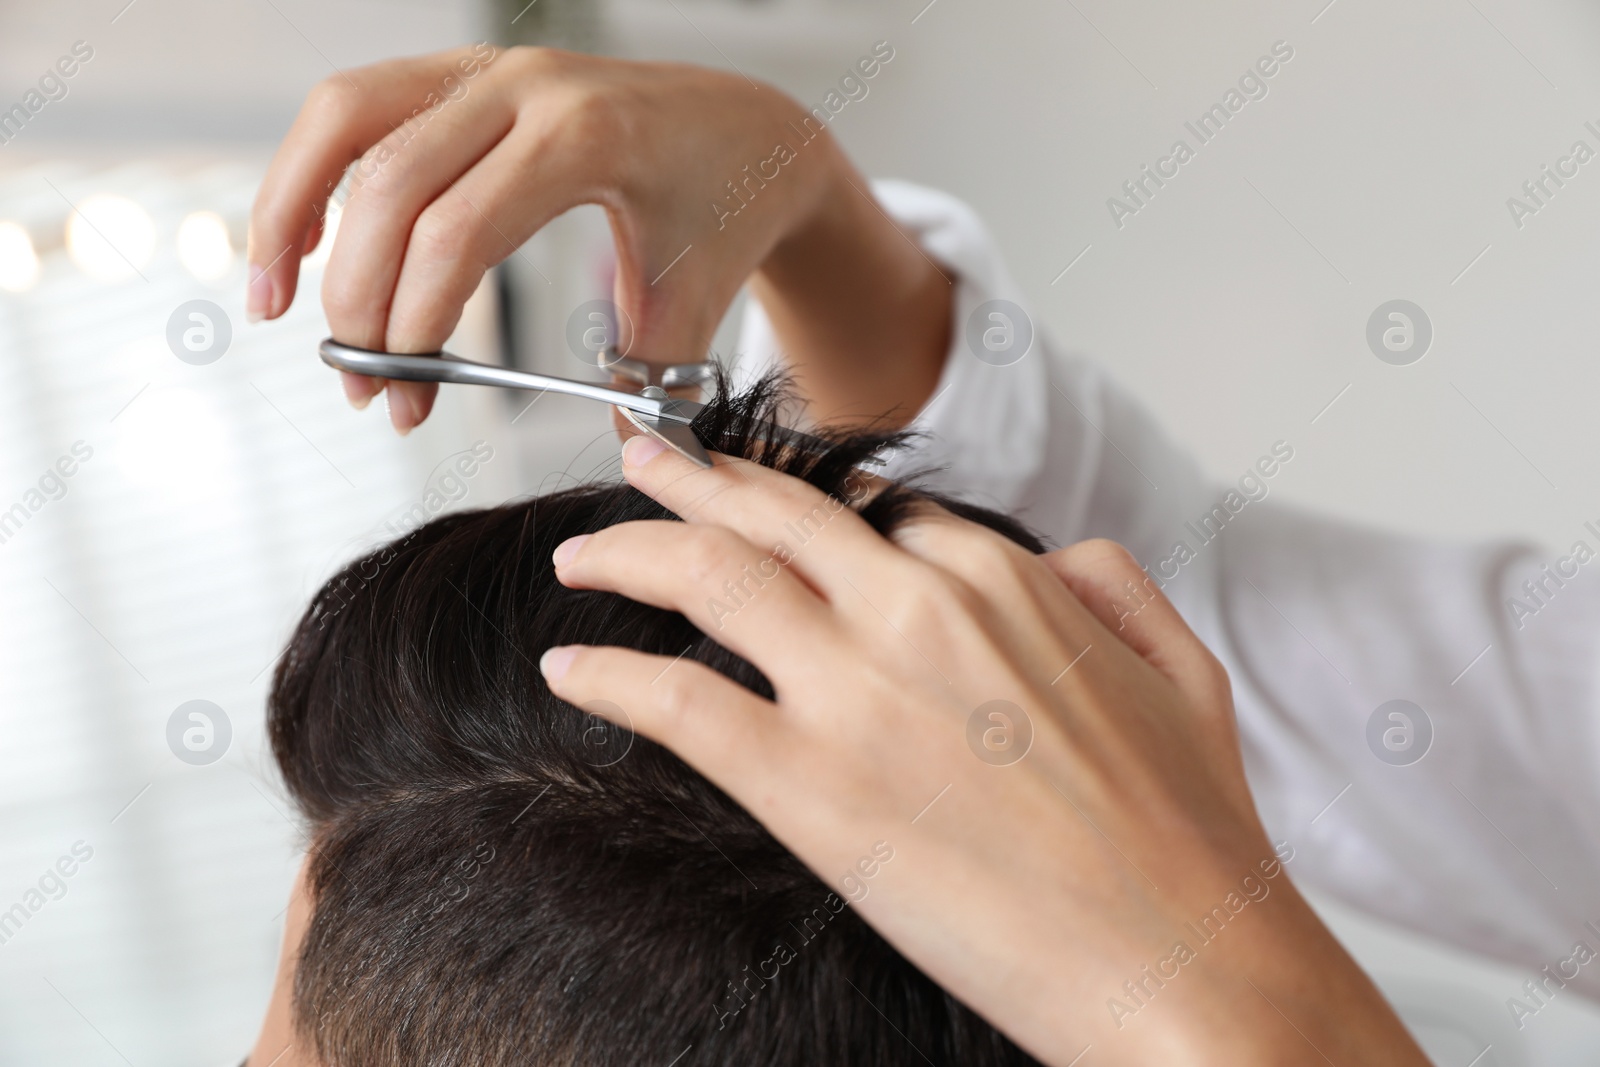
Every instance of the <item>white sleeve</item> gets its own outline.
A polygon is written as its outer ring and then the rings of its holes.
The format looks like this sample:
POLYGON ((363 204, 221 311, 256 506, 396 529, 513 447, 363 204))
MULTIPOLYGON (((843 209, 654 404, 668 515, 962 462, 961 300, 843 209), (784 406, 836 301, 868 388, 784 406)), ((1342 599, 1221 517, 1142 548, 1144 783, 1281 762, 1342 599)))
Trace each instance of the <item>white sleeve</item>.
MULTIPOLYGON (((1600 525, 1582 532, 1586 547, 1541 558, 1515 545, 1457 546, 1411 540, 1300 512, 1270 499, 1274 480, 1293 459, 1294 442, 1275 442, 1235 484, 1211 482, 1142 407, 1092 363, 1057 351, 1038 333, 1024 356, 1005 365, 980 343, 992 299, 1024 304, 980 221, 959 200, 906 183, 879 181, 873 186, 881 205, 957 278, 951 350, 938 389, 911 427, 924 435, 912 452, 892 459, 887 474, 937 468, 929 484, 1013 514, 1058 545, 1102 535, 1127 545, 1231 671, 1250 784, 1271 834, 1295 848, 1294 877, 1381 917, 1563 980, 1590 995, 1600 995, 1600 967, 1570 964, 1578 942, 1600 954, 1600 717, 1596 714, 1600 595, 1600 525), (1543 584, 1531 600, 1521 584, 1530 578, 1543 584)), ((741 378, 781 360, 770 325, 752 300, 741 332, 741 378)))

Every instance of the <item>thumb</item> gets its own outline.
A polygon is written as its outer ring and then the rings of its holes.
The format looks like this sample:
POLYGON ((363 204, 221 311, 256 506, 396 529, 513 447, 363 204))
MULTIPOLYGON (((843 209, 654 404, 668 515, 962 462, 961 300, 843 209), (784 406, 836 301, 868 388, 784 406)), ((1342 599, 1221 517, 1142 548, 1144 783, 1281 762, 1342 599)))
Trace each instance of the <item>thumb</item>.
POLYGON ((613 288, 616 349, 620 354, 643 362, 665 365, 704 361, 714 341, 716 329, 745 279, 731 271, 724 259, 741 260, 740 255, 722 250, 712 256, 705 233, 676 215, 653 219, 638 217, 638 207, 626 205, 611 217, 616 264, 613 288))

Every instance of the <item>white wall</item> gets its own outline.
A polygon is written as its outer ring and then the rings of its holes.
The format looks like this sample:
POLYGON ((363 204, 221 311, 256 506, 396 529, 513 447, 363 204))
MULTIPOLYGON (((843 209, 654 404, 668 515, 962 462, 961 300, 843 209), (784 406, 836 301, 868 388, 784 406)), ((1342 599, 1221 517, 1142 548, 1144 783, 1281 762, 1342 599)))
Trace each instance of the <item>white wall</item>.
MULTIPOLYGON (((1600 471, 1588 460, 1598 441, 1587 402, 1600 378, 1590 358, 1596 266, 1590 240, 1600 219, 1600 165, 1588 167, 1519 233, 1504 201, 1580 136, 1600 148, 1581 123, 1600 118, 1600 10, 1567 0, 1429 0, 1401 5, 1349 0, 1303 2, 1149 3, 939 0, 912 23, 927 0, 893 0, 831 35, 831 52, 803 65, 746 59, 736 34, 714 41, 730 58, 811 101, 877 36, 898 49, 866 100, 845 109, 834 129, 869 173, 922 180, 966 197, 993 227, 1015 274, 1054 336, 1110 365, 1219 476, 1236 471, 1277 437, 1291 437, 1299 452, 1284 495, 1376 522, 1450 537, 1513 533, 1568 543, 1576 526, 1600 513, 1600 471), (1279 39, 1293 45, 1295 58, 1136 216, 1114 227, 1105 203, 1279 39), (1381 364, 1364 344, 1365 321, 1378 304, 1400 296, 1422 305, 1436 328, 1431 352, 1410 368, 1381 364), (1310 421, 1347 383, 1353 388, 1315 424, 1310 421), (1460 281, 1451 282, 1488 245, 1490 249, 1460 281)), ((636 47, 724 62, 688 30, 679 43, 633 37, 636 47)))

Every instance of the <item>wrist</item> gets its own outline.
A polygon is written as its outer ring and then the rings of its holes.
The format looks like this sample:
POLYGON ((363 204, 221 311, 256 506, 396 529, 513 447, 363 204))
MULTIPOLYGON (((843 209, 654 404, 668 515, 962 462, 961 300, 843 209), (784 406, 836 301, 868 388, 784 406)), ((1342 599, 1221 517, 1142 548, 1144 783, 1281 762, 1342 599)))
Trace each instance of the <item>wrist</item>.
POLYGON ((950 336, 953 281, 877 203, 868 184, 828 134, 806 147, 815 153, 809 194, 801 201, 795 224, 777 241, 752 280, 752 290, 768 314, 795 378, 820 420, 843 423, 875 420, 908 421, 932 394, 942 370, 950 336))
POLYGON ((1284 883, 1239 918, 1249 920, 1230 924, 1214 943, 1198 949, 1191 984, 1166 991, 1178 993, 1164 1012, 1151 1011, 1147 1038, 1162 1050, 1167 1062, 1198 1067, 1315 1062, 1357 1062, 1378 1067, 1426 1067, 1428 1061, 1375 985, 1290 883, 1284 883))

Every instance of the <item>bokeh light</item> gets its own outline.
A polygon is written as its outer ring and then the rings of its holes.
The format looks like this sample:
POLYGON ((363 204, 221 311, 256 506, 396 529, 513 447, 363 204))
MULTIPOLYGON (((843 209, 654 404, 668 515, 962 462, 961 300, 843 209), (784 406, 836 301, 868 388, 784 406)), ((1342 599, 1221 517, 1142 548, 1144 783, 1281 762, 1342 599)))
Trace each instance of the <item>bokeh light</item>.
POLYGON ((155 227, 148 213, 132 200, 117 195, 97 194, 83 201, 71 215, 67 224, 66 241, 69 256, 78 267, 91 277, 103 281, 122 281, 135 276, 151 261, 156 245, 155 227))
POLYGON ((40 263, 32 242, 26 230, 16 222, 0 220, 0 288, 12 292, 21 292, 30 288, 37 280, 40 270, 40 263))
MULTIPOLYGON (((213 396, 183 387, 164 387, 157 385, 138 397, 118 418, 110 451, 123 484, 154 494, 170 505, 193 505, 211 498, 219 504, 232 493, 217 484, 228 477, 237 461, 232 433, 213 396)), ((146 351, 170 358, 160 340, 146 342, 146 351)))
POLYGON ((176 237, 177 253, 182 264, 197 280, 208 282, 218 281, 227 275, 234 262, 234 250, 230 240, 226 223, 218 214, 210 211, 198 211, 188 215, 179 226, 176 237))

